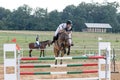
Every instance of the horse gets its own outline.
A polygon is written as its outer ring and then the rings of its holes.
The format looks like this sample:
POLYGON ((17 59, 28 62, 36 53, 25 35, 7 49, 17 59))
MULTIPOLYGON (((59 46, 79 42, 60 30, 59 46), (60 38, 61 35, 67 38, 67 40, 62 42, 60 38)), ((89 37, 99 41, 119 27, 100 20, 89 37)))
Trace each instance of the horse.
POLYGON ((35 47, 36 43, 29 43, 29 50, 30 48, 29 53, 29 57, 32 57, 31 53, 32 51, 32 49, 40 49, 40 57, 41 57, 43 53, 43 58, 45 56, 44 51, 44 50, 48 44, 49 48, 52 41, 50 40, 45 40, 47 41, 43 41, 39 42, 40 46, 36 46, 35 47))
MULTIPOLYGON (((54 46, 54 53, 55 57, 58 57, 61 53, 61 57, 65 56, 63 55, 66 54, 66 50, 68 47, 68 51, 67 55, 71 54, 70 53, 70 46, 68 33, 66 31, 62 30, 63 31, 60 31, 58 38, 59 39, 55 41, 54 46)), ((57 60, 55 60, 55 66, 57 64, 57 60)), ((62 60, 61 58, 60 64, 62 64, 62 60)))

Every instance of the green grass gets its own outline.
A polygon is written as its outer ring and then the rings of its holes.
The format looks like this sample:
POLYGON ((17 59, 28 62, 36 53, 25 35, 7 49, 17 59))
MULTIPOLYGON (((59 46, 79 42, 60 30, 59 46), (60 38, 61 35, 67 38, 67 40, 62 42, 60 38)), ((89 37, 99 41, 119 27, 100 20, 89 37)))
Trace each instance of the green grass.
MULTIPOLYGON (((115 51, 118 56, 117 55, 117 60, 120 60, 120 56, 119 52, 120 46, 119 47, 120 41, 120 34, 104 33, 93 33, 77 32, 73 32, 72 38, 75 46, 73 48, 72 46, 71 56, 80 55, 86 53, 94 53, 98 51, 96 51, 98 48, 98 37, 102 37, 104 39, 101 41, 106 41, 111 42, 112 49, 113 48, 115 48, 115 51)), ((18 43, 23 50, 24 56, 28 56, 28 44, 31 42, 35 42, 36 35, 38 34, 40 38, 41 41, 48 40, 52 40, 52 38, 54 34, 54 32, 42 31, 0 31, 0 63, 3 63, 3 44, 8 43, 13 43, 10 41, 14 38, 18 39, 17 40, 17 45, 18 43)), ((53 50, 53 46, 49 47, 47 47, 47 49, 51 49, 52 50, 47 50, 45 55, 48 56, 52 56, 54 55, 53 50)), ((39 52, 38 50, 34 50, 33 52, 33 56, 39 56, 39 52)))

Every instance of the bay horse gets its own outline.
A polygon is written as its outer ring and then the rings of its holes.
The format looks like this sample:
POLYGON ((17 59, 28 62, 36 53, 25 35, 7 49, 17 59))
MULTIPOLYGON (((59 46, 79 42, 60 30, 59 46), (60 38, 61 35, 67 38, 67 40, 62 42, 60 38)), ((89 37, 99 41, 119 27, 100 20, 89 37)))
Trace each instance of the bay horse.
MULTIPOLYGON (((55 41, 54 46, 54 53, 55 57, 58 57, 60 54, 62 58, 66 52, 66 48, 68 48, 68 52, 67 55, 69 55, 70 51, 70 46, 68 33, 64 30, 61 30, 63 31, 59 31, 61 32, 57 34, 59 34, 58 38, 59 39, 55 41)), ((60 64, 62 64, 62 60, 61 58, 60 64)), ((55 60, 55 64, 57 64, 57 60, 55 60)))
POLYGON ((43 53, 43 58, 45 56, 44 51, 44 50, 48 44, 49 47, 51 43, 51 40, 45 40, 47 41, 43 41, 39 42, 40 46, 39 47, 34 45, 36 45, 36 43, 29 43, 29 50, 30 48, 29 53, 29 57, 32 57, 31 53, 32 51, 32 49, 40 49, 40 57, 41 57, 43 53))

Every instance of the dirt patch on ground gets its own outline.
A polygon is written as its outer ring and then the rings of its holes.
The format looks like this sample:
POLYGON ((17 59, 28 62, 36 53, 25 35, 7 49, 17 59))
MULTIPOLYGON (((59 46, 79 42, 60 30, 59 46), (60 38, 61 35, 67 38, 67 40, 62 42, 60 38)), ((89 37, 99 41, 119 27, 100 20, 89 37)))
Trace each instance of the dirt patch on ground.
MULTIPOLYGON (((61 75, 24 75, 20 76, 21 78, 21 80, 37 80, 35 79, 39 80, 52 79, 67 78, 83 78, 87 77, 85 78, 93 77, 97 77, 98 74, 96 73, 89 73, 87 74, 75 74, 63 75, 59 74, 61 75)), ((62 68, 64 67, 60 68, 38 68, 30 69, 32 68, 28 69, 21 69, 21 72, 26 72, 24 71, 31 72, 59 72, 57 71, 61 72, 68 71, 72 71, 87 70, 92 70, 90 69, 95 70, 98 68, 94 66, 92 68, 90 67, 72 67, 66 68, 67 67, 62 68)), ((120 67, 120 62, 117 62, 116 68, 116 72, 117 70, 119 73, 112 73, 111 76, 111 80, 120 80, 120 67)), ((4 72, 3 74, 4 70, 3 72, 4 68, 3 70, 3 65, 0 65, 0 80, 4 80, 4 74, 3 76, 4 72)))

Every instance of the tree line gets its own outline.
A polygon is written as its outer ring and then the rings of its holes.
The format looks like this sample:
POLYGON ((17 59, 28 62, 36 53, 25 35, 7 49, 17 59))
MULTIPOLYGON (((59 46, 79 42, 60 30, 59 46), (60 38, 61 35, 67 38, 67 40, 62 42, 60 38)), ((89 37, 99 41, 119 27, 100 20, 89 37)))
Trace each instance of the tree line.
POLYGON ((25 4, 21 6, 20 6, 12 11, 9 10, 2 7, 0 7, 0 29, 3 30, 32 30, 47 31, 51 31, 56 30, 57 26, 61 23, 66 22, 68 20, 72 20, 73 22, 73 30, 76 31, 81 31, 85 28, 85 24, 83 23, 109 23, 112 27, 112 32, 116 33, 119 32, 120 32, 120 12, 118 10, 119 6, 120 7, 118 2, 106 3, 107 4, 91 3, 87 3, 83 2, 76 6, 74 5, 69 5, 64 8, 63 11, 60 12, 56 10, 54 10, 50 12, 46 9, 38 7, 34 9, 29 6, 25 4))

